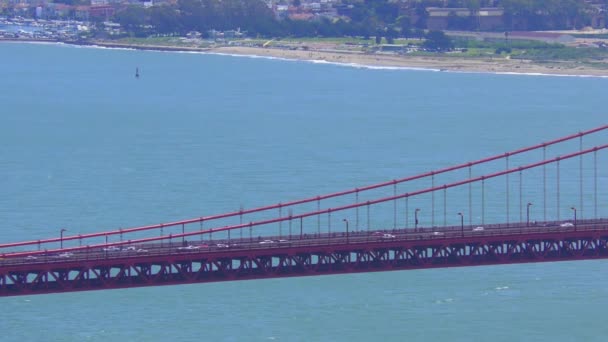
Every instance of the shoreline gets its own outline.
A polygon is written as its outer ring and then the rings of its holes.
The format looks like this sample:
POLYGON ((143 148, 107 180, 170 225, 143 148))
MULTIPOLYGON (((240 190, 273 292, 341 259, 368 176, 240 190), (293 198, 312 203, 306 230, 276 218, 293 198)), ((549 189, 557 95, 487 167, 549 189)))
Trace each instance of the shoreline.
POLYGON ((502 57, 489 57, 485 58, 445 56, 413 56, 390 53, 363 53, 354 51, 321 49, 293 50, 277 48, 237 46, 202 47, 154 45, 135 44, 105 41, 68 41, 33 39, 1 39, 0 41, 31 43, 57 43, 69 45, 124 49, 172 52, 182 52, 205 53, 241 56, 275 58, 287 60, 328 63, 347 66, 389 69, 393 68, 400 69, 480 73, 534 75, 565 76, 596 77, 608 77, 608 69, 595 68, 579 61, 554 61, 543 63, 520 59, 510 59, 502 57))
POLYGON ((502 74, 541 75, 595 77, 608 77, 608 69, 593 68, 574 61, 556 61, 549 63, 536 63, 529 60, 498 58, 467 58, 447 56, 412 56, 392 54, 368 54, 345 51, 332 51, 312 50, 308 51, 277 49, 257 47, 218 47, 207 50, 207 52, 235 55, 245 55, 278 58, 290 60, 296 60, 318 62, 375 68, 397 68, 438 71, 484 73, 502 74))

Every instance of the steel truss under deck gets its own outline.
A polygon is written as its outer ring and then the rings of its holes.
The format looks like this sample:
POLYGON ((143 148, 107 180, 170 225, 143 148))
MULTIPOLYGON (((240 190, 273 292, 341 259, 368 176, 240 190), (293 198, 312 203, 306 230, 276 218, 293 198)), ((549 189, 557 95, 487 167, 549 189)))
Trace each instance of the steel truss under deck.
POLYGON ((210 252, 197 252, 165 256, 135 256, 116 259, 100 259, 83 262, 70 261, 8 266, 0 269, 0 296, 8 296, 137 287, 271 278, 414 269, 573 260, 608 258, 608 231, 586 231, 584 232, 544 233, 525 235, 483 236, 464 239, 445 238, 409 241, 385 241, 314 246, 285 247, 253 250, 210 252))

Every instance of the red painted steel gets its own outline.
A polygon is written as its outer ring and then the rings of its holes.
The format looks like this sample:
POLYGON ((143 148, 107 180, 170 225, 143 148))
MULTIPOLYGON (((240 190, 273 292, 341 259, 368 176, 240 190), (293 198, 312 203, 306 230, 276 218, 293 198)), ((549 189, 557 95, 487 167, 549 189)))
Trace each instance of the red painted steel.
POLYGON ((413 176, 353 189, 310 198, 245 210, 198 218, 154 225, 130 228, 97 233, 66 236, 62 238, 55 238, 2 244, 0 244, 0 248, 7 248, 58 242, 115 235, 148 230, 182 225, 187 224, 214 220, 270 210, 292 206, 365 191, 401 183, 427 177, 468 167, 489 162, 538 149, 587 135, 602 131, 608 128, 608 124, 589 130, 570 135, 547 142, 490 157, 434 171, 428 172, 413 176))
MULTIPOLYGON (((175 244, 170 240, 318 216, 355 208, 369 206, 486 180, 588 154, 608 148, 606 144, 529 164, 451 183, 391 196, 298 214, 186 233, 59 249, 3 253, 0 259, 0 296, 4 296, 117 288, 235 280, 426 268, 602 258, 608 258, 608 219, 580 220, 564 224, 560 222, 544 222, 539 225, 507 224, 487 225, 479 231, 470 226, 446 227, 437 228, 405 229, 377 232, 360 232, 324 234, 307 234, 289 237, 289 240, 273 237, 271 242, 254 239, 236 239, 217 241, 215 245, 189 246, 175 244), (111 247, 122 245, 130 247, 116 250, 111 247)), ((11 247, 63 241, 70 237, 59 238, 1 245, 0 247, 11 247)), ((486 159, 479 163, 502 158, 536 148, 548 146, 547 143, 486 159)), ((603 126, 594 130, 558 139, 554 142, 563 141, 608 128, 603 126)), ((71 237, 72 240, 110 235, 106 232, 71 237)), ((354 190, 361 191, 398 183, 394 181, 354 190)), ((135 228, 141 230, 164 227, 168 224, 135 228)), ((414 177, 424 177, 438 173, 432 172, 414 177)), ((441 172, 462 168, 457 166, 441 172)), ((120 235, 130 230, 119 230, 120 235)), ((170 224, 183 224, 188 221, 170 224)))
POLYGON ((319 275, 448 267, 487 265, 608 258, 608 220, 590 220, 575 227, 508 227, 480 233, 468 231, 463 238, 459 229, 445 229, 440 236, 424 233, 399 235, 395 238, 370 240, 370 236, 352 238, 348 244, 343 237, 333 238, 321 245, 316 239, 308 245, 301 241, 296 245, 279 245, 275 247, 198 251, 157 255, 132 255, 113 257, 88 256, 82 260, 56 260, 52 262, 40 262, 32 261, 26 264, 4 265, 0 268, 0 296, 9 296, 123 288, 254 279, 319 275))

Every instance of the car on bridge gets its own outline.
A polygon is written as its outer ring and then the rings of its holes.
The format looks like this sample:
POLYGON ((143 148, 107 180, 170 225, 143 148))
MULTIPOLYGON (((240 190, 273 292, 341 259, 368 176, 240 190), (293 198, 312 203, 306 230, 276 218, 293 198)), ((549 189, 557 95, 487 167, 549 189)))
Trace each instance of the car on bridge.
POLYGON ((382 235, 382 238, 385 239, 394 239, 396 236, 392 234, 391 234, 386 233, 382 235))
POLYGON ((474 228, 471 230, 474 232, 483 232, 485 228, 483 226, 479 226, 474 228))
POLYGON ((188 246, 179 247, 178 246, 177 251, 182 252, 197 250, 201 248, 198 246, 190 245, 188 246))
POLYGON ((574 224, 571 222, 565 222, 561 224, 560 223, 560 227, 574 227, 574 224))

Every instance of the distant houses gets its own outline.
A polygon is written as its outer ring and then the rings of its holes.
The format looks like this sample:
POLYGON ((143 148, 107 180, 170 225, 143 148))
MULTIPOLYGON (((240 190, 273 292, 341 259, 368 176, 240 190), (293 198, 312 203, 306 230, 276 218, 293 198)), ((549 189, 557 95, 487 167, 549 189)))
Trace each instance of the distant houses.
POLYGON ((481 8, 477 11, 473 11, 467 8, 444 8, 430 7, 426 9, 428 16, 426 20, 426 25, 429 30, 440 30, 453 29, 469 24, 468 29, 476 29, 484 31, 502 29, 505 27, 504 18, 504 10, 500 8, 481 8))

